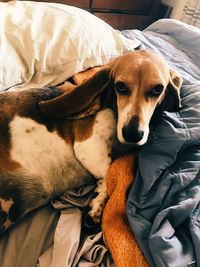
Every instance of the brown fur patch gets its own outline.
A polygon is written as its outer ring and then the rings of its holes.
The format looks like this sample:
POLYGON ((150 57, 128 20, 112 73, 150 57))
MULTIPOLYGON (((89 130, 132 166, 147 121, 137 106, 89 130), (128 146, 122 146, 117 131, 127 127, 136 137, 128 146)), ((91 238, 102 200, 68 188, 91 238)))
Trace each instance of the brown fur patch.
POLYGON ((93 127, 95 123, 95 116, 88 116, 90 117, 83 118, 79 120, 75 120, 73 123, 73 125, 74 137, 75 141, 81 142, 91 137, 91 136, 93 132, 93 127))
MULTIPOLYGON (((8 107, 10 106, 8 101, 7 105, 8 104, 7 106, 2 104, 0 114, 0 172, 6 169, 8 170, 12 170, 21 166, 19 164, 11 159, 9 152, 11 147, 10 141, 9 126, 9 119, 12 118, 14 111, 14 107, 10 109, 8 107)), ((1 100, 0 103, 1 105, 1 100)))
MULTIPOLYGON (((13 160, 12 159, 9 155, 9 154, 5 155, 0 156, 0 163, 1 161, 0 169, 0 173, 6 170, 7 170, 11 171, 16 169, 20 167, 21 165, 17 162, 13 160)), ((0 152, 1 154, 1 150, 0 152)))
POLYGON ((71 120, 60 120, 59 122, 59 119, 56 125, 56 129, 59 135, 59 136, 63 138, 67 144, 72 144, 73 142, 73 137, 74 139, 73 132, 73 121, 71 120))

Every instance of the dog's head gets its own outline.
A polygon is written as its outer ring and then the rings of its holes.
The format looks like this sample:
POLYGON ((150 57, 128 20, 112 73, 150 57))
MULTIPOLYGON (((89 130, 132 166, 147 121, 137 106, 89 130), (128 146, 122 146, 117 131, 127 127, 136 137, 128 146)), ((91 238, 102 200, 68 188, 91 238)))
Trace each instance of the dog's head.
POLYGON ((96 74, 72 91, 64 94, 54 99, 39 103, 42 111, 48 116, 56 118, 61 118, 74 116, 83 112, 101 95, 109 106, 115 107, 118 116, 117 129, 118 140, 122 143, 133 143, 139 145, 143 145, 147 140, 149 132, 149 123, 156 107, 160 105, 163 110, 172 111, 177 111, 180 107, 180 98, 179 93, 182 82, 181 77, 173 70, 158 56, 146 50, 138 50, 124 55, 116 59, 112 63, 98 71, 96 74))

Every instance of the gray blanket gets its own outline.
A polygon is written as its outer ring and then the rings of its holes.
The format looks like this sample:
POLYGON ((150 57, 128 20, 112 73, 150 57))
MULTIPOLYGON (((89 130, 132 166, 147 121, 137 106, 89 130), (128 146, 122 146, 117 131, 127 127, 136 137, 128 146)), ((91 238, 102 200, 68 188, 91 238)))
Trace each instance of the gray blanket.
POLYGON ((169 266, 173 267, 200 266, 200 30, 172 20, 160 20, 152 25, 143 32, 135 30, 122 32, 130 38, 135 37, 141 40, 144 48, 152 50, 164 57, 173 68, 180 72, 184 79, 184 82, 181 90, 182 106, 180 112, 176 113, 165 112, 161 121, 157 126, 152 128, 148 142, 143 148, 139 155, 139 167, 137 176, 128 196, 127 207, 127 213, 130 224, 135 236, 151 266, 169 266))

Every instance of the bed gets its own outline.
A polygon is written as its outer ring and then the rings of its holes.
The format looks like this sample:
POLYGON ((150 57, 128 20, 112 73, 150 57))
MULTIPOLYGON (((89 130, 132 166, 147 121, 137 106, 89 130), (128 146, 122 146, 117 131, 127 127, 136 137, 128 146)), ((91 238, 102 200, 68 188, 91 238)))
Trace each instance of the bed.
MULTIPOLYGON (((0 90, 22 90, 60 84, 74 75, 91 67, 104 65, 126 52, 143 48, 151 50, 165 58, 170 65, 181 74, 184 80, 181 91, 182 105, 180 112, 174 113, 165 112, 158 126, 152 127, 149 139, 138 155, 138 167, 134 182, 131 186, 127 199, 126 212, 131 229, 150 266, 170 266, 175 267, 192 266, 200 266, 200 118, 200 30, 196 28, 175 20, 163 19, 155 22, 143 31, 135 29, 118 32, 113 29, 102 21, 82 10, 60 4, 13 1, 6 4, 0 3, 1 44, 0 49, 1 64, 0 69, 0 90), (105 42, 105 35, 109 41, 105 42)), ((71 190, 45 206, 33 211, 20 221, 0 238, 0 251, 1 267, 28 267, 107 266, 114 266, 113 259, 105 241, 101 227, 88 225, 84 219, 88 209, 88 204, 94 193, 95 183, 71 190)), ((136 264, 134 266, 145 266, 136 264)))

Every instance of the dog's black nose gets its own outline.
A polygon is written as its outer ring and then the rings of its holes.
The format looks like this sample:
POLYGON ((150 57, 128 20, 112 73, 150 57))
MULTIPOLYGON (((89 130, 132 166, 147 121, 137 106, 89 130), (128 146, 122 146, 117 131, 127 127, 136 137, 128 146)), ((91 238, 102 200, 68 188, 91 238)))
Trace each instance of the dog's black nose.
POLYGON ((144 135, 144 131, 138 129, 138 120, 137 118, 133 118, 128 125, 123 127, 122 129, 122 133, 123 137, 124 138, 126 142, 133 143, 137 143, 142 140, 142 139, 144 135))
POLYGON ((122 131, 123 137, 124 138, 126 142, 135 143, 137 143, 142 140, 143 136, 144 136, 144 132, 140 130, 131 131, 127 128, 129 127, 124 126, 126 127, 123 127, 122 131))

